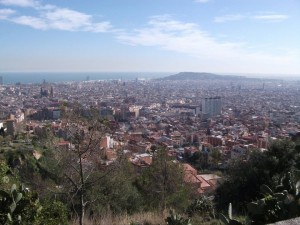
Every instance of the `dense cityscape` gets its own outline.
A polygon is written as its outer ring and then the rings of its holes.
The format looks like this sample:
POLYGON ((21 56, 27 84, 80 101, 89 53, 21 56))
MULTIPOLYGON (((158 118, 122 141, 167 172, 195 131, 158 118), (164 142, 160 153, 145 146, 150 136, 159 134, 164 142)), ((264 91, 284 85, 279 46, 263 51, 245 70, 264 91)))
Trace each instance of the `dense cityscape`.
MULTIPOLYGON (((233 80, 203 80, 199 81, 157 80, 145 80, 123 81, 119 80, 107 81, 91 81, 56 83, 29 84, 7 85, 1 85, 1 127, 5 127, 7 134, 13 136, 18 132, 28 131, 34 133, 50 123, 57 133, 62 128, 60 119, 61 113, 60 107, 63 102, 72 103, 77 102, 87 109, 94 107, 99 111, 99 115, 114 125, 114 132, 107 134, 107 142, 103 146, 110 156, 108 160, 113 160, 116 146, 120 146, 122 141, 122 148, 130 153, 132 162, 138 167, 149 166, 146 162, 151 162, 150 146, 155 145, 167 147, 171 153, 180 158, 186 153, 192 154, 196 151, 208 151, 213 148, 218 150, 225 157, 218 163, 224 167, 228 159, 241 155, 251 148, 258 148, 264 151, 272 140, 288 138, 298 135, 300 117, 299 110, 300 104, 298 96, 299 92, 299 83, 278 80, 248 79, 244 78, 237 82, 233 80), (21 130, 15 129, 20 123, 24 123, 27 129, 21 130)), ((199 186, 199 191, 205 190, 199 186)))
MULTIPOLYGON (((283 80, 250 78, 239 76, 224 76, 202 73, 181 73, 157 79, 113 80, 93 80, 77 81, 49 83, 45 80, 41 83, 0 85, 0 123, 2 152, 10 165, 17 168, 25 162, 10 161, 5 154, 10 148, 28 152, 38 162, 51 150, 75 153, 79 147, 68 132, 69 126, 74 123, 66 121, 66 115, 75 110, 76 106, 81 106, 80 117, 92 120, 92 114, 106 123, 106 128, 95 141, 93 147, 88 147, 89 155, 86 150, 78 159, 83 160, 83 166, 89 168, 96 158, 96 166, 108 169, 117 164, 121 157, 132 166, 134 176, 143 177, 143 173, 152 167, 156 157, 161 157, 160 148, 165 150, 169 161, 183 169, 182 182, 191 187, 192 196, 214 196, 220 184, 225 184, 227 173, 234 161, 249 161, 252 153, 258 152, 265 153, 277 141, 296 141, 299 136, 300 117, 299 82, 283 80), (52 140, 51 145, 46 144, 53 136, 57 138, 52 140)), ((34 180, 26 184, 34 188, 34 180)), ((81 125, 75 129, 82 129, 81 125)), ((43 190, 39 195, 44 195, 43 190)), ((160 204, 161 199, 155 204, 160 204)), ((82 141, 84 147, 86 142, 82 141)))
POLYGON ((81 1, 39 0, 0 0, 0 225, 246 225, 300 225, 300 44, 299 39, 300 1, 294 0, 184 0, 142 1, 138 0, 81 1))

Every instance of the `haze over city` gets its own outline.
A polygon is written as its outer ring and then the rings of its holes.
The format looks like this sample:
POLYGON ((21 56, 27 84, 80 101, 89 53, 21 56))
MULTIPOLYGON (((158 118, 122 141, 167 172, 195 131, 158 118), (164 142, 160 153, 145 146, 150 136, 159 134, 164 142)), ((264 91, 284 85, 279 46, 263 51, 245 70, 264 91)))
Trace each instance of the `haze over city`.
POLYGON ((201 71, 225 74, 266 74, 270 76, 284 74, 295 76, 300 75, 300 45, 299 40, 300 2, 296 0, 246 0, 242 1, 226 0, 183 0, 144 1, 138 0, 116 1, 51 1, 29 0, 0 0, 0 72, 114 72, 118 71, 129 72, 162 72, 201 71))

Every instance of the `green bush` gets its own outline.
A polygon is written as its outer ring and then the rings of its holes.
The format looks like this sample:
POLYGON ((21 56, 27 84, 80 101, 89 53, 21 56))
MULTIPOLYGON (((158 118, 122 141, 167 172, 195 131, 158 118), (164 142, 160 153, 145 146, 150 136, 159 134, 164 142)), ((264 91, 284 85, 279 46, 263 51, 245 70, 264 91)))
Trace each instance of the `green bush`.
POLYGON ((196 214, 203 217, 214 217, 214 206, 212 201, 209 197, 205 196, 198 197, 200 198, 194 200, 191 205, 190 204, 186 210, 187 214, 191 217, 195 214, 196 214))
POLYGON ((44 201, 43 205, 42 203, 42 208, 35 221, 34 225, 65 225, 69 224, 68 221, 68 212, 66 207, 62 202, 54 200, 55 201, 47 200, 49 201, 44 201))

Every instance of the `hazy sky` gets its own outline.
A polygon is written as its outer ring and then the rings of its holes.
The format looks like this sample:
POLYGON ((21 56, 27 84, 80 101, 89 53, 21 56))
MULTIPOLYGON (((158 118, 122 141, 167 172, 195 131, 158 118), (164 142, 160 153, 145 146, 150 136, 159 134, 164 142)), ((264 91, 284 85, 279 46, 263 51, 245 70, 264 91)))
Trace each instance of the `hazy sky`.
POLYGON ((188 71, 230 73, 300 74, 300 0, 68 0, 0 0, 0 72, 19 71, 29 72, 34 71, 79 71, 118 71, 173 72, 188 71))

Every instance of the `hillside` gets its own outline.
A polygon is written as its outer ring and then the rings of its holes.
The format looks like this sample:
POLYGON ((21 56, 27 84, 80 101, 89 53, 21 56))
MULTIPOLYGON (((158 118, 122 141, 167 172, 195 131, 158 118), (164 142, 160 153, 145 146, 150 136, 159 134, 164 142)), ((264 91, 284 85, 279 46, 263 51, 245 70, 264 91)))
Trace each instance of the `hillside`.
POLYGON ((214 79, 223 80, 230 80, 235 79, 233 80, 240 79, 245 79, 245 77, 241 76, 223 75, 219 75, 211 73, 199 72, 180 72, 180 73, 161 78, 161 80, 216 80, 214 79))

